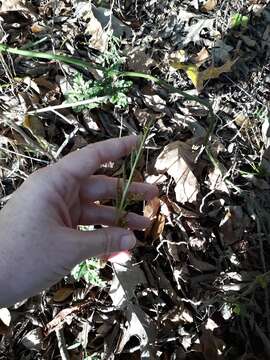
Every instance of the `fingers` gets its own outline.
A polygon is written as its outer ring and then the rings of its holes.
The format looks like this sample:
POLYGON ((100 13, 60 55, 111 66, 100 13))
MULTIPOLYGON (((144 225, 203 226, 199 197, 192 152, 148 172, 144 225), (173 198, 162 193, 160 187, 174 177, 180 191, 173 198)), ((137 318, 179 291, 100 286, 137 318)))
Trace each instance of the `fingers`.
POLYGON ((124 156, 129 154, 137 145, 138 137, 133 135, 121 138, 116 138, 88 145, 82 149, 73 152, 64 157, 58 162, 57 166, 61 167, 67 174, 72 176, 81 180, 92 174, 99 168, 101 164, 110 161, 114 161, 124 156))
MULTIPOLYGON (((79 221, 79 225, 98 225, 98 224, 110 226, 117 226, 118 217, 119 215, 117 209, 112 207, 106 206, 102 206, 93 204, 89 205, 84 203, 81 210, 81 217, 79 221)), ((145 229, 150 226, 151 222, 148 218, 138 215, 134 213, 129 213, 125 215, 120 219, 127 223, 126 224, 128 228, 133 229, 145 229)))
MULTIPOLYGON (((121 181, 120 179, 108 177, 100 175, 96 175, 91 177, 87 180, 84 181, 81 187, 80 194, 81 199, 88 201, 93 201, 109 199, 116 199, 118 194, 119 190, 121 191, 121 181)), ((140 200, 150 200, 158 195, 158 191, 157 187, 149 184, 143 183, 133 182, 129 189, 129 193, 133 195, 138 196, 140 200)))
POLYGON ((62 234, 65 238, 65 242, 70 244, 70 246, 74 248, 73 254, 71 262, 78 262, 94 256, 104 256, 113 253, 125 250, 128 250, 134 247, 136 243, 136 239, 134 235, 131 231, 120 228, 106 228, 98 230, 87 232, 83 231, 79 231, 72 229, 64 228, 62 234))

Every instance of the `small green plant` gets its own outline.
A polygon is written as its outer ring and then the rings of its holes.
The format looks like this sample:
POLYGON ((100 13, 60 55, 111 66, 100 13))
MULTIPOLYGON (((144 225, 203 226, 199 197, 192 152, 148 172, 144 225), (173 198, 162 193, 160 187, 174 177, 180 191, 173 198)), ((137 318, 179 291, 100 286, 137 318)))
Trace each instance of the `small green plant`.
POLYGON ((117 67, 119 71, 121 66, 126 61, 126 57, 121 56, 121 53, 119 49, 120 49, 121 41, 120 39, 112 35, 111 35, 108 42, 107 50, 99 56, 99 59, 103 66, 107 67, 111 67, 112 66, 117 67))
POLYGON ((85 280, 87 284, 91 284, 95 286, 103 287, 105 286, 105 282, 100 278, 99 273, 100 266, 100 262, 98 259, 92 258, 86 260, 75 266, 71 272, 71 274, 77 282, 78 281, 82 279, 84 279, 85 280))
POLYGON ((245 305, 240 303, 236 303, 232 306, 232 310, 235 315, 242 317, 244 317, 248 315, 247 309, 245 305))
POLYGON ((243 15, 239 13, 235 13, 231 18, 231 26, 233 29, 246 28, 248 25, 249 20, 248 16, 243 15))
MULTIPOLYGON (((103 103, 109 102, 121 108, 125 108, 128 104, 128 100, 127 93, 132 86, 132 82, 127 80, 114 77, 113 69, 108 69, 104 74, 104 79, 100 80, 85 80, 80 72, 75 76, 73 81, 72 90, 68 91, 65 96, 68 103, 75 103, 79 101, 87 100, 93 98, 104 98, 103 103)), ((89 104, 76 106, 73 111, 80 112, 86 108, 91 109, 99 107, 101 103, 98 101, 89 104)))
POLYGON ((103 72, 103 76, 101 80, 85 80, 81 73, 77 73, 73 80, 72 90, 66 93, 66 100, 70 103, 74 103, 94 98, 105 98, 102 100, 85 105, 79 105, 74 108, 75 112, 80 112, 86 108, 91 109, 99 107, 101 103, 106 103, 108 102, 117 106, 120 108, 124 108, 128 106, 128 101, 127 94, 132 85, 132 82, 118 77, 116 75, 121 69, 122 64, 125 62, 125 57, 122 57, 119 50, 120 44, 120 40, 112 35, 109 41, 107 50, 98 57, 98 61, 105 69, 103 72))

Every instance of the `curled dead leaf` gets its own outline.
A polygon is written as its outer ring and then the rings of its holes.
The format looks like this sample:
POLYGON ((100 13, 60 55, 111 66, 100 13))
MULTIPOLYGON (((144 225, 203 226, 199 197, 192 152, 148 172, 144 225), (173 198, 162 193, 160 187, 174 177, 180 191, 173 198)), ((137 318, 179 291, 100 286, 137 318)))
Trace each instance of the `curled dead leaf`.
POLYGON ((134 264, 133 259, 128 259, 125 264, 114 263, 114 276, 109 294, 111 297, 114 306, 123 311, 127 321, 127 327, 123 329, 124 332, 118 344, 117 352, 120 353, 132 336, 136 336, 140 342, 141 358, 146 359, 156 359, 156 348, 155 346, 156 330, 155 322, 146 314, 138 304, 138 301, 134 301, 134 290, 138 284, 146 284, 147 280, 144 273, 140 267, 134 264))
POLYGON ((150 233, 153 241, 159 238, 159 237, 162 233, 164 229, 165 223, 165 216, 161 214, 160 213, 157 217, 156 221, 154 223, 150 233))
POLYGON ((68 287, 64 287, 59 289, 54 293, 53 298, 53 300, 58 303, 66 300, 70 297, 74 290, 73 288, 68 287))
POLYGON ((147 203, 144 209, 144 216, 148 217, 151 221, 152 225, 147 230, 144 237, 148 238, 150 237, 152 241, 153 241, 159 238, 159 237, 162 233, 164 229, 165 223, 165 217, 164 215, 159 213, 161 205, 161 200, 157 197, 155 197, 155 198, 147 202, 147 203))
POLYGON ((156 170, 162 173, 166 172, 173 177, 176 184, 175 186, 176 200, 182 203, 188 202, 192 202, 196 201, 197 195, 199 191, 199 185, 197 179, 193 173, 193 169, 195 165, 194 162, 196 155, 196 151, 193 151, 193 148, 191 144, 178 141, 168 144, 157 158, 155 165, 156 170))
POLYGON ((151 200, 147 202, 146 206, 144 208, 144 212, 143 210, 144 216, 145 216, 149 218, 150 220, 154 220, 160 208, 160 199, 157 197, 156 197, 151 200))

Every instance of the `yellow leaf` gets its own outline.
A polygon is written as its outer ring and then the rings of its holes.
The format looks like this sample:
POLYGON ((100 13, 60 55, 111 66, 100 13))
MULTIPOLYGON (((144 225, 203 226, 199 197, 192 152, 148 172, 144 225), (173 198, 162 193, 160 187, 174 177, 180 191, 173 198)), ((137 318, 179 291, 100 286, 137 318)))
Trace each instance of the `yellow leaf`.
POLYGON ((186 54, 180 51, 171 59, 170 65, 175 69, 179 69, 184 70, 191 81, 198 91, 198 92, 202 91, 204 86, 204 82, 208 80, 217 78, 223 73, 230 72, 232 67, 238 59, 232 60, 227 60, 225 64, 221 66, 217 67, 211 65, 210 67, 203 71, 199 71, 200 63, 196 64, 187 64, 183 62, 184 56, 186 54))

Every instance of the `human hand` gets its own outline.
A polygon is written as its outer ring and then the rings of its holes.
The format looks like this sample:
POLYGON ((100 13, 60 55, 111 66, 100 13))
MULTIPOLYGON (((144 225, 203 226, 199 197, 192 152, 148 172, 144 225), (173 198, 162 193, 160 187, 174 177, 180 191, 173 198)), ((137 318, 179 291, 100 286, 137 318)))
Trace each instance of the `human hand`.
MULTIPOLYGON (((120 139, 113 139, 89 145, 62 158, 58 163, 39 170, 31 175, 15 193, 0 213, 0 306, 9 305, 23 299, 34 295, 57 282, 65 275, 78 263, 92 256, 100 256, 132 248, 137 243, 132 231, 116 227, 117 212, 115 208, 95 204, 96 201, 115 198, 117 194, 117 179, 93 174, 105 162, 114 161, 131 152, 136 146, 138 138, 134 136, 130 136, 120 139), (77 230, 77 225, 95 225, 100 224, 110 226, 96 231, 86 232, 77 230)), ((139 193, 146 201, 157 195, 157 190, 154 186, 142 183, 133 183, 129 190, 133 193, 139 193)), ((150 220, 144 217, 131 213, 127 215, 128 229, 143 229, 150 225, 150 220)))

